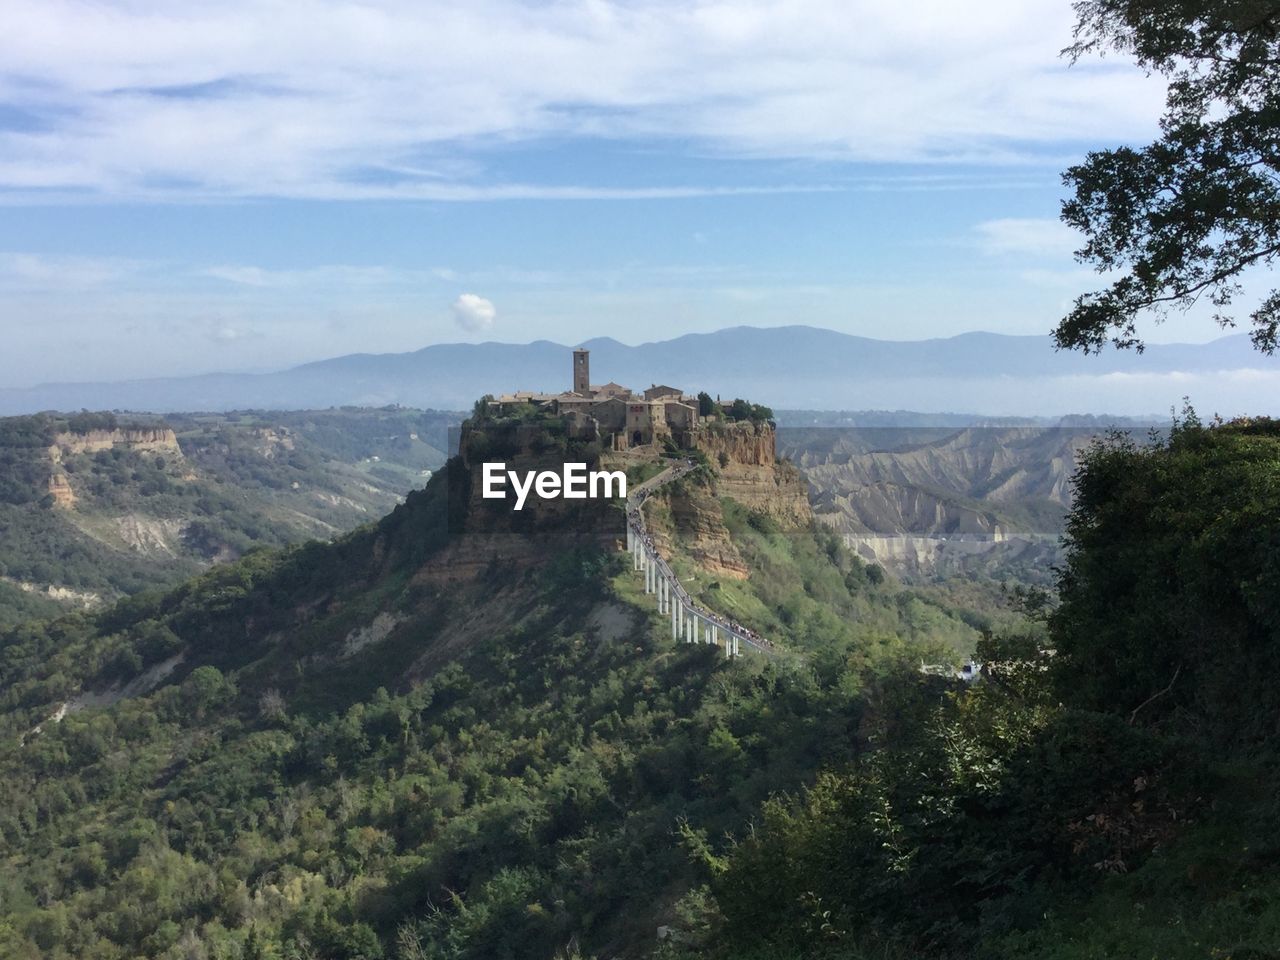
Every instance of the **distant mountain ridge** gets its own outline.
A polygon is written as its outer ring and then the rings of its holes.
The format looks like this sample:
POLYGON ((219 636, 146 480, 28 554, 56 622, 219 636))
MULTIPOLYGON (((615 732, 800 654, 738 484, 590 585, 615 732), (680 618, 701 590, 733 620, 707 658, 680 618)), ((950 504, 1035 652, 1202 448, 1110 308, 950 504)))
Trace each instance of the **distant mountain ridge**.
MULTIPOLYGON (((923 341, 880 340, 806 326, 740 327, 629 346, 607 337, 589 340, 593 377, 640 387, 663 382, 730 396, 744 396, 777 407, 817 409, 914 409, 999 414, 1117 413, 1152 414, 1165 410, 1185 393, 1252 413, 1280 382, 1280 359, 1257 354, 1245 335, 1226 336, 1206 344, 1152 344, 1142 354, 1112 351, 1095 357, 1055 351, 1048 336, 1015 336, 980 332, 923 341), (1211 377, 1223 371, 1251 371, 1245 377, 1211 377)), ((0 414, 88 408, 148 411, 400 405, 451 409, 466 408, 480 395, 520 389, 553 390, 569 386, 569 346, 540 340, 529 343, 437 344, 410 353, 348 355, 263 374, 219 374, 106 383, 49 384, 28 388, 0 389, 0 414)))

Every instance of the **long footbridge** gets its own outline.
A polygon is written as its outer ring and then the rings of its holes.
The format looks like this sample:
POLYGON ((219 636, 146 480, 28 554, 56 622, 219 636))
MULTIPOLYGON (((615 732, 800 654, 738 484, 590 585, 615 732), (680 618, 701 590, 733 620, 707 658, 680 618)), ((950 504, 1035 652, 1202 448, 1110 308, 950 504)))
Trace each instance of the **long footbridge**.
POLYGON ((655 490, 700 468, 696 461, 686 460, 677 463, 629 491, 627 502, 627 549, 632 554, 634 569, 644 574, 646 594, 655 595, 659 614, 670 616, 672 640, 690 643, 702 642, 723 647, 726 658, 740 655, 743 647, 768 656, 776 656, 776 651, 771 642, 730 619, 708 610, 693 601, 666 561, 658 552, 645 524, 643 504, 655 490))

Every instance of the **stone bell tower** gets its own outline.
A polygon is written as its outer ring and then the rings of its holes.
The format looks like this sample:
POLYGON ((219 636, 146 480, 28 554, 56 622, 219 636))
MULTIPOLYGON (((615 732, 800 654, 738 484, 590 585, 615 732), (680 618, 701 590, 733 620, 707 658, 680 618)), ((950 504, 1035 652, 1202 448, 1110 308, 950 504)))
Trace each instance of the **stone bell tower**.
POLYGON ((590 395, 589 358, 589 350, 579 348, 573 351, 573 392, 585 397, 590 395))

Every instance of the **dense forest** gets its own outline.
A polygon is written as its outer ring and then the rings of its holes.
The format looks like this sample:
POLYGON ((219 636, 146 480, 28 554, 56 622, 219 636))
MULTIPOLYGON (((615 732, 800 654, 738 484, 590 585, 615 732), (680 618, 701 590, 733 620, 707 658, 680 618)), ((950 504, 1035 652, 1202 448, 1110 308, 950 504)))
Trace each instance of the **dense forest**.
POLYGON ((733 587, 786 655, 728 661, 705 646, 675 646, 618 556, 565 542, 532 563, 494 563, 469 580, 442 582, 431 573, 449 542, 444 474, 378 524, 327 543, 252 554, 167 593, 141 594, 106 611, 13 629, 1 637, 0 954, 17 958, 740 957, 929 957, 1270 956, 1280 947, 1274 685, 1269 682, 1280 620, 1280 427, 1269 421, 1202 426, 1191 415, 1158 443, 1100 442, 1086 455, 1056 594, 1021 593, 1013 610, 985 623, 885 578, 820 531, 781 531, 766 517, 725 502, 726 522, 753 575, 733 587), (920 673, 920 659, 952 659, 975 637, 987 677, 971 685, 920 673))

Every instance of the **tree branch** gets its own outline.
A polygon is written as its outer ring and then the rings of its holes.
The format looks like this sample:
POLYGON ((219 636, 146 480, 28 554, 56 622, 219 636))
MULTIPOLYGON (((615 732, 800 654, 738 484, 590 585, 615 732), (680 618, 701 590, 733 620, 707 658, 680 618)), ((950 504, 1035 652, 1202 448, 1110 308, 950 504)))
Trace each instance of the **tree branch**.
POLYGON ((1133 710, 1129 719, 1129 725, 1133 725, 1139 712, 1151 703, 1170 692, 1180 673, 1182 666, 1180 663, 1167 687, 1153 695, 1133 710))

